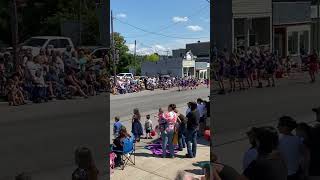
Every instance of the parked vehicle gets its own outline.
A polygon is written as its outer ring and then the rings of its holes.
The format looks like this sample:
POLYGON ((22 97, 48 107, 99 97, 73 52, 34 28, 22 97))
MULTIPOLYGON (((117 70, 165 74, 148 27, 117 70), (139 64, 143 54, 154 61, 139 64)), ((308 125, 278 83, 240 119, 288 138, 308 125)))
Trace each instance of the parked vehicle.
POLYGON ((67 37, 53 36, 36 36, 30 38, 23 43, 21 45, 23 50, 24 49, 31 49, 32 53, 34 56, 39 54, 41 48, 42 49, 52 49, 57 51, 64 52, 65 51, 67 47, 71 47, 73 51, 74 49, 74 45, 71 39, 67 37))
POLYGON ((107 48, 100 46, 81 46, 83 47, 78 47, 78 49, 83 49, 88 50, 90 51, 90 55, 93 59, 94 62, 103 61, 104 56, 108 54, 108 48, 107 48))
POLYGON ((134 77, 132 73, 120 73, 116 76, 121 79, 128 78, 133 79, 134 77))

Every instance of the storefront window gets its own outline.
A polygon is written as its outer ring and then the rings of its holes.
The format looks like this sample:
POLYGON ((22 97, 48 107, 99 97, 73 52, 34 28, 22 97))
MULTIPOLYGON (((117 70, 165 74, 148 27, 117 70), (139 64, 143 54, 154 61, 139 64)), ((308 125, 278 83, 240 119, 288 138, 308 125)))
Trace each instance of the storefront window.
POLYGON ((289 54, 298 54, 298 32, 289 32, 288 35, 288 48, 289 54))
POLYGON ((300 50, 302 50, 307 53, 309 52, 309 32, 307 31, 302 31, 304 32, 300 32, 300 44, 299 44, 300 46, 300 50))

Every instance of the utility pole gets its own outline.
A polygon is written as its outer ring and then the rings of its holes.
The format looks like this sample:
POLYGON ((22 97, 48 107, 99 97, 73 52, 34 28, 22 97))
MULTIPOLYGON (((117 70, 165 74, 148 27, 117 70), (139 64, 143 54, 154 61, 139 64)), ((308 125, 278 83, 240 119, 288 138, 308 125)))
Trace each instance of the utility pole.
POLYGON ((134 63, 136 63, 136 39, 134 43, 135 44, 134 47, 134 63))
POLYGON ((16 66, 18 62, 18 30, 18 19, 17 8, 17 4, 16 0, 10 0, 11 2, 11 13, 12 11, 11 20, 12 37, 13 53, 13 62, 14 62, 16 66))
POLYGON ((79 0, 79 11, 78 9, 79 13, 79 45, 82 45, 82 17, 81 15, 82 11, 81 13, 82 7, 82 0, 79 0))
POLYGON ((319 55, 320 50, 319 49, 319 42, 320 34, 319 36, 320 26, 320 11, 319 13, 320 5, 320 0, 318 0, 317 3, 317 54, 319 55))
POLYGON ((114 21, 112 10, 111 11, 111 28, 112 42, 111 46, 112 52, 113 66, 114 82, 116 85, 116 61, 115 46, 114 36, 113 25, 113 19, 114 21))

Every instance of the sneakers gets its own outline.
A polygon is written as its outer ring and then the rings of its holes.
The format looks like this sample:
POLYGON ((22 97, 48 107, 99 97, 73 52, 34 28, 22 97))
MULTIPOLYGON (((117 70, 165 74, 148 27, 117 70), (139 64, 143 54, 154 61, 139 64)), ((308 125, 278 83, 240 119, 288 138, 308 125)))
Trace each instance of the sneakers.
POLYGON ((194 157, 188 154, 186 154, 185 157, 188 158, 194 158, 194 157))

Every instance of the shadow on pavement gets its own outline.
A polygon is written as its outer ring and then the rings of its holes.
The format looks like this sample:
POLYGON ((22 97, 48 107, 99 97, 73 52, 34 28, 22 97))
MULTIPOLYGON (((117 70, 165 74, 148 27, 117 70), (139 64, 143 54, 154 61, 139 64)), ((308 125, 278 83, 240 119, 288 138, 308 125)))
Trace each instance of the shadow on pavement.
POLYGON ((185 170, 185 172, 191 173, 197 175, 203 175, 203 171, 200 169, 195 169, 191 170, 185 170))
POLYGON ((209 163, 209 161, 201 161, 199 162, 193 163, 193 166, 202 168, 203 166, 204 168, 204 165, 209 163))
MULTIPOLYGON (((144 153, 140 152, 142 153, 139 152, 138 154, 136 151, 134 155, 138 157, 158 157, 154 155, 149 153, 144 153)), ((160 158, 160 157, 159 156, 159 158, 160 158)))

